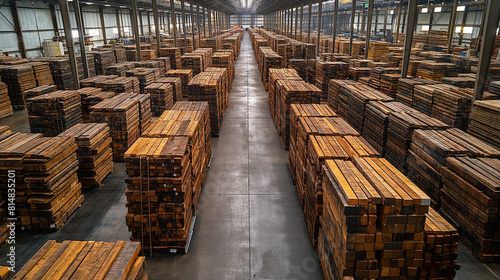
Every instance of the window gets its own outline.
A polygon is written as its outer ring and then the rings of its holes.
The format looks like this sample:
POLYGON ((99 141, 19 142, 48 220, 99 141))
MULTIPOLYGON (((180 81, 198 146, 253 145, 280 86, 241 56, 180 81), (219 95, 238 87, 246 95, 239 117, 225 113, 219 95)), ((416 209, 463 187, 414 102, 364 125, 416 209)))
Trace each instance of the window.
POLYGON ((458 6, 457 9, 457 11, 465 11, 465 6, 458 6))
POLYGON ((464 27, 463 29, 463 33, 466 34, 471 34, 473 31, 473 27, 464 27))
POLYGON ((119 34, 118 29, 119 28, 113 28, 113 34, 119 34))
POLYGON ((129 33, 129 27, 124 27, 124 29, 123 27, 124 33, 129 33))
POLYGON ((455 33, 461 33, 462 31, 462 27, 460 26, 456 26, 455 31, 455 33))
POLYGON ((435 7, 434 10, 435 13, 440 13, 442 11, 442 7, 435 7))
POLYGON ((394 10, 391 10, 390 13, 392 16, 394 14, 394 10))
POLYGON ((428 12, 428 8, 422 8, 421 13, 427 13, 428 12))
POLYGON ((75 38, 79 38, 79 35, 78 30, 72 30, 72 37, 75 38))
POLYGON ((100 34, 99 29, 91 29, 89 30, 88 31, 89 35, 92 36, 100 36, 100 34))
POLYGON ((422 25, 422 26, 421 30, 424 31, 429 31, 430 26, 428 25, 422 25))

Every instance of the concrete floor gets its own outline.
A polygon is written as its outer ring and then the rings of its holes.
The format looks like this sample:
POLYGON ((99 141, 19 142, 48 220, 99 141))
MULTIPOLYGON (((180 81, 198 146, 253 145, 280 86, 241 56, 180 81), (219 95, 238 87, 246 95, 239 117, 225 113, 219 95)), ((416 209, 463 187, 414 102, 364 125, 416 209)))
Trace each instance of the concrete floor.
MULTIPOLYGON (((212 139, 213 159, 202 194, 189 253, 184 255, 174 255, 156 254, 147 260, 147 273, 151 279, 238 279, 323 279, 316 251, 311 245, 295 190, 287 166, 287 153, 282 147, 268 108, 266 91, 263 86, 248 35, 245 34, 240 55, 236 63, 236 75, 230 95, 230 104, 222 125, 220 137, 212 139)), ((102 187, 85 192, 85 202, 60 230, 53 232, 18 232, 16 248, 18 269, 49 239, 61 240, 99 240, 104 241, 127 240, 129 235, 125 222, 125 167, 123 163, 116 163, 113 174, 106 178, 102 187)), ((463 247, 459 247, 459 260, 463 266, 455 279, 500 279, 500 264, 482 264, 463 247)), ((13 131, 30 132, 25 111, 18 111, 12 116, 0 121, 0 125, 10 125, 13 131)), ((0 265, 6 265, 7 245, 0 248, 0 265)))

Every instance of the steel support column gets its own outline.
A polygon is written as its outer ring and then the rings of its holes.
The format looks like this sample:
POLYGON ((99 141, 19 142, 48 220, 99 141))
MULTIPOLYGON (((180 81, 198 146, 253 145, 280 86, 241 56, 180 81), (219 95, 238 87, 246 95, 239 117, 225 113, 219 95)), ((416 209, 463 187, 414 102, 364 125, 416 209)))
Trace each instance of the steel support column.
POLYGON ((299 34, 301 38, 302 41, 303 25, 303 6, 301 6, 300 9, 300 34, 299 34))
MULTIPOLYGON (((58 34, 59 36, 59 28, 57 19, 55 9, 55 5, 53 4, 52 3, 49 7, 51 15, 52 22, 54 29, 56 37, 58 34)), ((102 16, 102 11, 101 14, 102 16)))
POLYGON ((320 37, 321 39, 321 29, 322 11, 322 4, 323 0, 319 0, 318 3, 318 30, 317 41, 316 56, 319 56, 321 43, 320 37))
POLYGON ((104 8, 103 6, 99 6, 99 12, 100 18, 101 28, 103 35, 103 40, 104 44, 107 44, 107 39, 105 23, 104 14, 103 12, 104 8))
POLYGON ((194 4, 190 3, 190 8, 191 24, 191 28, 193 44, 193 52, 196 48, 195 39, 195 31, 194 14, 194 10, 193 5, 194 4))
POLYGON ((485 13, 486 15, 483 30, 483 35, 482 33, 483 40, 480 51, 479 62, 478 64, 476 80, 474 90, 474 95, 472 101, 472 107, 475 100, 482 100, 488 72, 495 43, 496 37, 496 31, 498 27, 500 18, 500 13, 498 12, 500 9, 500 1, 494 0, 490 0, 486 2, 485 13))
POLYGON ((295 9, 295 23, 294 38, 296 41, 297 37, 298 21, 298 10, 299 10, 297 6, 295 9))
POLYGON ((152 0, 153 12, 153 17, 155 28, 155 33, 157 45, 157 51, 158 57, 160 53, 161 43, 160 32, 158 16, 158 0, 152 0))
POLYGON ((371 36, 371 29, 373 14, 374 4, 374 0, 369 0, 368 12, 367 21, 367 25, 365 43, 365 58, 367 59, 368 57, 370 40, 371 36))
MULTIPOLYGON (((448 53, 451 53, 451 48, 452 40, 454 35, 456 22, 457 9, 458 5, 458 0, 454 0, 454 4, 452 8, 453 9, 451 14, 448 31, 448 35, 447 50, 448 53)), ((465 18, 465 13, 464 16, 465 18)))
POLYGON ((79 79, 76 60, 73 41, 72 32, 70 21, 69 9, 67 0, 59 0, 60 9, 61 13, 64 31, 65 32, 66 44, 68 50, 69 60, 72 75, 74 84, 74 89, 79 89, 79 79))
POLYGON ((307 39, 307 43, 310 43, 311 24, 312 14, 312 2, 309 2, 308 9, 308 28, 307 39))
POLYGON ((403 55, 402 68, 402 78, 406 78, 408 70, 409 62, 411 54, 411 51, 413 36, 417 20, 417 4, 418 0, 409 0, 408 5, 408 17, 407 26, 405 34, 404 51, 403 55))
POLYGON ((365 16, 366 8, 364 3, 363 2, 362 13, 361 24, 360 35, 365 35, 365 16))
POLYGON ((354 22, 356 10, 356 0, 352 0, 352 6, 350 24, 350 38, 349 43, 350 41, 349 52, 349 56, 352 56, 353 43, 354 29, 354 22))
POLYGON ((89 72, 88 62, 87 59, 85 45, 85 31, 83 26, 81 8, 79 2, 79 0, 73 0, 73 4, 75 11, 75 16, 79 38, 80 51, 82 58, 82 63, 84 75, 85 79, 90 77, 89 72))
POLYGON ((400 0, 398 7, 397 23, 396 32, 396 36, 395 40, 392 40, 397 44, 399 41, 400 25, 402 9, 402 0, 400 0))
POLYGON ((208 37, 206 35, 206 28, 207 30, 206 25, 206 7, 203 7, 203 11, 202 9, 203 15, 203 30, 204 38, 208 37))
POLYGON ((185 5, 185 1, 183 0, 181 0, 182 18, 182 26, 184 42, 184 46, 187 53, 187 45, 188 47, 187 41, 187 37, 186 22, 185 5))
POLYGON ((120 17, 120 13, 118 8, 115 9, 116 13, 116 18, 118 33, 118 37, 120 38, 124 37, 122 35, 121 22, 120 17))
POLYGON ((212 18, 211 14, 212 12, 210 8, 208 8, 208 23, 209 37, 211 38, 213 37, 212 30, 212 18))
POLYGON ((197 5, 197 28, 198 38, 200 46, 201 46, 201 28, 200 30, 201 25, 200 20, 200 5, 197 5))
POLYGON ((177 33, 176 22, 175 7, 174 0, 170 0, 171 18, 171 20, 173 31, 174 47, 177 47, 177 33))
POLYGON ((139 20, 140 34, 142 36, 144 36, 143 21, 143 17, 142 10, 139 10, 138 13, 139 20))
POLYGON ((384 11, 384 19, 383 30, 384 28, 383 32, 383 36, 385 40, 387 33, 386 28, 387 30, 387 17, 388 11, 384 11))
POLYGON ((335 46, 337 31, 338 12, 338 4, 339 0, 335 0, 334 7, 333 23, 332 30, 332 53, 335 53, 335 46))
POLYGON ((142 61, 142 57, 140 43, 139 30, 137 12, 137 0, 133 0, 131 1, 132 7, 131 11, 132 23, 132 28, 133 30, 136 43, 136 47, 137 59, 138 61, 142 61))

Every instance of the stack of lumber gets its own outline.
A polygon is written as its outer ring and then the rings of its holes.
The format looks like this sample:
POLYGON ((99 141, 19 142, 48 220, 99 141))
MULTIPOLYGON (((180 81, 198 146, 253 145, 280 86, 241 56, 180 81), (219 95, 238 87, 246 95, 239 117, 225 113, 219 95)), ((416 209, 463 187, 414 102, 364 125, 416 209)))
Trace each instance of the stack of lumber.
POLYGON ((366 59, 350 59, 349 63, 350 65, 350 67, 363 68, 369 67, 368 64, 373 61, 366 59))
POLYGON ((290 44, 278 44, 276 51, 276 53, 282 57, 283 59, 283 67, 288 67, 288 59, 292 58, 293 56, 293 52, 290 44))
POLYGON ((269 86, 268 93, 269 91, 268 101, 271 112, 273 119, 276 119, 276 107, 280 105, 276 102, 279 101, 280 103, 280 98, 279 93, 277 90, 277 81, 281 80, 286 81, 301 81, 302 79, 294 69, 284 68, 273 68, 269 70, 269 86))
POLYGON ((192 168, 187 137, 169 137, 165 138, 139 138, 126 152, 124 158, 126 164, 127 176, 125 180, 127 184, 126 196, 128 212, 126 218, 126 223, 131 233, 131 241, 142 241, 142 246, 147 247, 152 251, 156 247, 162 247, 174 252, 178 250, 187 252, 189 241, 194 223, 192 201, 193 194, 192 181, 192 168))
POLYGON ((109 66, 106 69, 106 75, 116 75, 121 77, 125 77, 126 76, 125 73, 127 70, 130 70, 135 68, 135 64, 131 62, 123 62, 125 63, 121 63, 109 66))
POLYGON ((171 85, 172 86, 173 98, 173 104, 174 104, 179 101, 182 101, 183 97, 182 86, 181 78, 173 77, 164 77, 156 80, 152 83, 167 83, 171 85))
POLYGON ((308 148, 310 137, 314 135, 319 136, 343 136, 348 135, 355 136, 359 136, 358 132, 353 128, 352 128, 344 119, 328 115, 334 115, 329 111, 325 109, 314 113, 313 112, 311 117, 307 116, 295 118, 295 116, 291 116, 292 120, 297 124, 292 127, 290 134, 292 136, 290 140, 290 166, 295 168, 296 174, 291 176, 295 179, 297 191, 301 205, 304 206, 305 200, 304 194, 307 183, 306 167, 307 162, 308 148))
POLYGON ((500 100, 490 100, 486 101, 475 101, 471 112, 469 117, 470 121, 467 132, 488 143, 495 147, 500 149, 500 100))
POLYGON ((125 97, 135 101, 138 102, 139 106, 139 128, 141 133, 147 130, 148 128, 151 124, 152 119, 151 102, 151 98, 149 94, 135 94, 132 93, 128 94, 123 94, 125 97))
POLYGON ((304 213, 307 227, 314 246, 317 246, 318 237, 320 225, 320 218, 323 212, 323 188, 322 183, 324 179, 322 172, 322 168, 327 160, 336 159, 341 159, 345 160, 350 159, 354 156, 367 157, 376 157, 380 155, 361 137, 357 136, 324 136, 310 135, 307 148, 306 165, 305 164, 307 183, 304 189, 304 213))
POLYGON ((206 177, 206 172, 211 154, 211 140, 209 118, 208 103, 204 102, 189 102, 189 104, 182 109, 169 110, 164 112, 142 136, 152 138, 186 137, 189 139, 188 143, 189 157, 191 161, 192 173, 191 177, 193 197, 193 209, 197 209, 202 187, 206 177))
POLYGON ((390 44, 391 43, 378 41, 376 42, 370 42, 369 46, 369 50, 367 59, 377 62, 381 61, 381 58, 384 54, 389 52, 390 44))
POLYGON ((292 69, 296 70, 300 77, 305 81, 307 80, 307 63, 308 63, 306 59, 290 59, 288 62, 288 67, 292 69))
POLYGON ((140 124, 139 103, 135 100, 129 99, 129 94, 120 94, 120 95, 104 100, 93 106, 90 114, 91 122, 98 123, 107 123, 110 129, 112 141, 113 157, 113 161, 122 161, 124 152, 136 141, 141 132, 140 129, 140 124))
POLYGON ((106 73, 106 68, 109 66, 116 64, 116 59, 113 51, 109 50, 110 51, 105 51, 93 52, 95 62, 95 66, 96 74, 98 75, 102 75, 106 73))
POLYGON ((339 105, 341 96, 341 89, 346 87, 348 85, 352 85, 357 84, 357 82, 350 80, 336 80, 332 79, 329 84, 328 93, 328 103, 330 107, 335 111, 333 112, 339 113, 339 105))
POLYGON ((179 69, 175 70, 171 70, 166 73, 167 78, 168 77, 176 77, 181 79, 182 87, 182 96, 188 96, 188 85, 193 78, 194 74, 193 70, 179 69))
POLYGON ((382 93, 367 86, 362 84, 356 83, 342 86, 340 92, 340 100, 337 113, 349 122, 355 129, 361 133, 363 130, 365 118, 365 113, 366 105, 371 101, 375 101, 388 102, 394 100, 383 93, 382 93))
POLYGON ((489 83, 488 89, 491 94, 496 94, 494 95, 500 96, 500 81, 493 81, 489 83))
MULTIPOLYGON (((15 132, 0 135, 0 168, 1 172, 0 177, 4 183, 9 181, 9 170, 13 170, 15 173, 15 216, 17 218, 16 225, 19 225, 21 229, 31 229, 30 205, 28 204, 28 200, 31 194, 31 190, 28 188, 28 184, 25 180, 26 175, 23 164, 24 154, 33 148, 34 140, 42 137, 42 134, 27 134, 15 132)), ((10 192, 7 184, 2 184, 0 190, 2 197, 8 198, 10 192)), ((13 216, 10 212, 9 216, 13 216)))
POLYGON ((156 82, 151 84, 145 88, 145 93, 150 94, 151 100, 151 109, 153 116, 159 116, 166 110, 170 109, 173 105, 173 86, 169 83, 158 83, 156 82))
POLYGON ((129 77, 135 77, 139 79, 139 85, 140 93, 144 93, 144 89, 153 82, 156 78, 155 69, 151 68, 134 68, 136 69, 126 71, 126 76, 129 77))
POLYGON ((193 70, 193 74, 196 75, 204 71, 206 67, 206 56, 200 53, 196 53, 192 52, 194 53, 187 53, 181 56, 181 65, 182 69, 189 69, 193 70))
POLYGON ((212 136, 216 136, 219 135, 220 126, 222 121, 225 110, 225 93, 223 89, 223 77, 228 74, 226 69, 221 69, 225 71, 211 71, 203 72, 195 76, 188 84, 188 101, 203 101, 208 102, 209 106, 210 123, 212 136))
POLYGON ((141 250, 141 246, 139 242, 124 241, 108 242, 84 241, 65 241, 58 243, 54 240, 48 240, 29 261, 15 274, 14 279, 31 279, 36 276, 41 278, 48 279, 127 279, 134 280, 149 279, 145 273, 145 256, 139 256, 141 250))
POLYGON ((324 275, 326 280, 343 279, 378 279, 380 275, 379 265, 376 250, 380 250, 386 240, 382 240, 382 235, 377 229, 377 206, 381 206, 382 198, 378 191, 363 175, 352 162, 341 159, 327 159, 321 170, 324 178, 322 186, 324 210, 320 222, 321 228, 319 232, 318 253, 324 275))
POLYGON ((9 116, 13 114, 13 110, 11 102, 9 96, 8 91, 8 87, 5 83, 1 82, 0 83, 0 119, 9 116))
POLYGON ((115 62, 118 63, 122 63, 127 61, 126 56, 126 52, 124 48, 118 47, 116 47, 112 49, 114 53, 115 57, 115 62))
POLYGON ((363 126, 362 135, 375 149, 378 152, 383 156, 385 155, 387 142, 389 118, 392 113, 397 112, 411 112, 418 113, 418 111, 399 102, 391 102, 371 101, 367 103, 364 112, 365 118, 363 126))
POLYGON ((383 74, 381 75, 380 84, 380 91, 384 93, 393 98, 396 98, 397 90, 398 92, 398 82, 401 76, 400 74, 383 74))
POLYGON ((421 278, 432 279, 455 279, 456 271, 460 269, 460 265, 457 261, 457 255, 459 236, 456 229, 449 223, 437 212, 431 208, 430 209, 426 216, 424 231, 425 236, 424 238, 425 244, 423 257, 425 261, 423 267, 420 269, 419 274, 421 278))
POLYGON ((56 91, 28 99, 27 107, 28 113, 28 118, 31 131, 35 133, 42 133, 46 136, 55 136, 76 124, 82 122, 81 97, 77 91, 56 91))
POLYGON ((222 38, 221 36, 217 36, 215 37, 203 39, 201 41, 201 46, 204 48, 212 48, 214 52, 218 49, 221 49, 222 45, 222 38))
POLYGON ((433 61, 423 61, 419 63, 419 64, 416 76, 418 77, 438 81, 439 81, 444 77, 456 77, 458 73, 458 66, 454 64, 448 63, 441 63, 433 61))
POLYGON ((261 76, 264 83, 266 89, 270 88, 269 87, 269 69, 274 68, 283 68, 283 58, 276 53, 269 47, 260 47, 259 50, 259 56, 258 56, 260 59, 259 63, 261 66, 261 76))
POLYGON ((406 78, 408 79, 399 79, 398 88, 398 90, 396 96, 396 101, 400 102, 408 106, 412 106, 412 105, 414 98, 414 87, 417 85, 431 85, 437 83, 437 82, 431 80, 415 78, 413 79, 406 78))
POLYGON ((451 126, 466 130, 469 122, 469 116, 472 99, 472 95, 460 88, 453 86, 444 86, 434 90, 434 95, 431 116, 438 119, 451 126))
POLYGON ((318 101, 321 95, 321 90, 314 86, 303 81, 283 80, 277 80, 276 85, 276 108, 275 123, 282 140, 285 149, 288 150, 290 142, 290 108, 291 104, 304 104, 319 103, 318 101))
MULTIPOLYGON (((461 88, 474 88, 476 79, 472 77, 443 77, 442 79, 441 77, 441 82, 447 84, 455 86, 461 88)), ((490 86, 491 88, 491 84, 490 82, 490 86)))
POLYGON ((478 158, 473 158, 466 156, 460 157, 450 157, 446 159, 446 167, 441 169, 441 174, 444 182, 440 212, 459 229, 461 237, 461 242, 479 259, 484 262, 491 262, 498 263, 500 260, 500 239, 498 235, 500 225, 498 217, 500 195, 499 194, 500 178, 498 174, 498 168, 500 165, 500 160, 498 159, 480 157, 478 158))
POLYGON ((204 64, 204 68, 212 67, 212 56, 215 51, 214 51, 210 48, 199 48, 194 51, 191 53, 201 54, 203 57, 204 64))
POLYGON ((442 130, 448 128, 448 125, 438 120, 421 113, 409 112, 394 112, 390 115, 389 120, 387 142, 385 158, 403 173, 407 173, 407 161, 406 161, 412 138, 413 131, 416 129, 431 129, 442 130))
POLYGON ((11 133, 11 130, 9 126, 0 126, 0 135, 5 134, 11 133))
POLYGON ((414 91, 413 95, 412 106, 421 112, 425 114, 430 116, 432 111, 433 104, 433 100, 435 95, 434 93, 436 89, 440 88, 440 84, 435 84, 433 85, 418 85, 414 86, 414 91))
POLYGON ((316 60, 316 70, 315 85, 322 90, 321 101, 326 102, 328 98, 328 86, 331 79, 342 80, 347 80, 349 76, 349 64, 342 62, 328 62, 320 60, 316 60))
POLYGON ((156 59, 157 57, 157 55, 156 50, 141 50, 141 56, 143 61, 147 61, 156 59))
POLYGON ((110 131, 108 125, 104 123, 89 123, 85 124, 78 124, 60 134, 59 137, 74 137, 78 146, 77 154, 79 163, 77 172, 79 181, 81 182, 83 188, 98 187, 107 175, 113 172, 113 167, 111 141, 110 131))
POLYGON ((23 162, 25 173, 25 180, 31 191, 31 195, 28 200, 30 207, 31 225, 33 229, 59 229, 83 202, 84 198, 81 192, 81 184, 78 179, 77 173, 78 167, 78 163, 76 151, 77 145, 74 138, 70 137, 56 137, 44 138, 46 137, 33 140, 33 148, 26 153, 23 162))
POLYGON ((127 49, 125 50, 126 54, 126 57, 127 61, 131 62, 136 61, 138 60, 137 56, 137 52, 134 47, 134 49, 127 49))
POLYGON ((411 149, 408 153, 408 164, 409 178, 430 196, 433 201, 433 206, 439 207, 441 201, 442 183, 440 171, 444 166, 448 157, 462 156, 481 157, 500 157, 500 151, 499 151, 471 135, 456 128, 453 128, 442 131, 426 130, 414 130, 412 140, 411 149))
POLYGON ((161 47, 159 56, 162 57, 168 57, 170 60, 171 69, 181 69, 181 55, 180 48, 162 48, 161 47))
POLYGON ((139 93, 140 91, 140 80, 136 77, 117 77, 119 78, 110 79, 108 83, 108 87, 112 88, 115 93, 139 93))
POLYGON ((358 81, 360 77, 370 77, 371 75, 371 68, 365 67, 350 67, 349 70, 349 78, 353 80, 358 81))
POLYGON ((308 61, 307 70, 307 79, 306 81, 313 84, 316 84, 316 63, 317 59, 313 58, 306 60, 308 61))
POLYGON ((382 75, 387 74, 396 74, 400 73, 399 68, 388 68, 380 67, 376 67, 372 69, 369 83, 371 84, 369 85, 376 89, 380 89, 381 85, 381 83, 382 75))
POLYGON ((0 74, 3 82, 7 84, 10 101, 14 109, 25 109, 25 103, 23 97, 23 92, 30 89, 36 87, 36 80, 34 75, 33 68, 28 64, 22 64, 18 65, 6 66, 1 66, 0 74))
POLYGON ((37 85, 37 86, 52 85, 54 84, 54 81, 52 77, 51 72, 50 66, 48 62, 31 62, 33 63, 28 63, 33 67, 33 71, 36 79, 37 85))
POLYGON ((222 102, 224 110, 223 109, 223 114, 225 114, 225 111, 229 104, 229 93, 231 85, 231 81, 229 79, 229 72, 226 68, 208 67, 205 72, 216 72, 213 74, 217 75, 221 75, 222 91, 222 102))
POLYGON ((160 64, 160 68, 164 69, 163 70, 162 72, 166 73, 167 71, 171 70, 171 66, 170 59, 169 57, 159 57, 154 60, 158 61, 160 64))
MULTIPOLYGON (((423 192, 385 159, 361 157, 353 157, 354 164, 366 179, 380 195, 381 199, 376 202, 377 214, 371 222, 376 222, 376 229, 374 249, 375 249, 379 272, 379 276, 382 280, 386 278, 411 279, 417 277, 419 269, 423 267, 424 262, 423 255, 423 250, 425 246, 424 237, 424 231, 426 216, 429 210, 430 200, 423 192), (403 207, 397 207, 402 203, 403 207)), ((351 197, 353 192, 347 192, 347 198, 351 197)), ((368 228, 372 228, 369 220, 368 228)), ((341 188, 347 187, 344 183, 341 188)), ((369 208, 373 207, 368 203, 369 208)))
POLYGON ((29 90, 23 92, 24 98, 27 104, 28 103, 27 99, 34 97, 52 92, 57 90, 57 87, 54 85, 44 85, 46 86, 41 86, 33 88, 29 90))
MULTIPOLYGON (((86 123, 90 122, 90 118, 91 106, 95 104, 95 101, 94 103, 90 103, 90 97, 97 95, 99 95, 102 93, 102 89, 98 88, 89 87, 85 87, 78 90, 77 91, 80 95, 81 99, 82 111, 82 120, 85 124, 86 123)), ((114 96, 113 92, 110 97, 114 96)), ((99 102, 101 101, 103 100, 99 100, 99 102)))
POLYGON ((213 54, 212 59, 212 67, 224 68, 228 69, 229 77, 231 84, 235 76, 235 72, 234 61, 233 55, 227 52, 222 52, 218 51, 213 54))

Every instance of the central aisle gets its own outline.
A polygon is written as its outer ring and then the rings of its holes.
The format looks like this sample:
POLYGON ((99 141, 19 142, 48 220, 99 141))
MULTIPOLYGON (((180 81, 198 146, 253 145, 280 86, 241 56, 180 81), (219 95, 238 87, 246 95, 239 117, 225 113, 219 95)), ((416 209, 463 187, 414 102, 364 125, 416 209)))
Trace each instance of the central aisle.
POLYGON ((213 158, 202 193, 189 255, 157 255, 147 260, 147 272, 151 279, 229 279, 233 280, 250 279, 323 279, 322 273, 316 251, 311 245, 298 199, 288 168, 288 153, 283 148, 269 111, 266 92, 262 82, 248 33, 245 32, 240 54, 236 62, 236 73, 229 99, 229 104, 218 139, 212 138, 212 149, 213 158))

